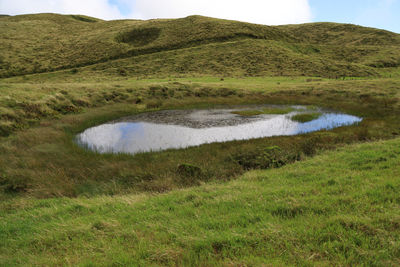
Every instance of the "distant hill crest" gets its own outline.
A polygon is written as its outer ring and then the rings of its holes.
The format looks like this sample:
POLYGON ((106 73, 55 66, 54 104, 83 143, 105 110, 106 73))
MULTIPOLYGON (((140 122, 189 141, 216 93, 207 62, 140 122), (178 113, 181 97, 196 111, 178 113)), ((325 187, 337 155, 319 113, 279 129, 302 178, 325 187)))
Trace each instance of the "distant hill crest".
POLYGON ((329 23, 312 23, 295 25, 267 26, 212 18, 195 15, 180 19, 140 20, 124 20, 106 21, 82 15, 63 15, 47 13, 14 16, 0 15, 0 37, 2 45, 0 47, 0 76, 3 77, 91 66, 95 69, 106 71, 117 68, 125 68, 126 75, 137 75, 178 74, 185 73, 239 75, 257 76, 262 75, 302 75, 331 77, 376 75, 377 68, 400 67, 400 35, 392 32, 349 24, 329 23))

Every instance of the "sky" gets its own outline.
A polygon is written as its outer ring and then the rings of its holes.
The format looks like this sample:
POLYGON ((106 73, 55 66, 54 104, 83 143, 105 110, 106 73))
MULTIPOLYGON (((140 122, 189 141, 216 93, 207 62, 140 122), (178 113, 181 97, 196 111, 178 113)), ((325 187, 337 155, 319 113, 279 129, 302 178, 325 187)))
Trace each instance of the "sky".
POLYGON ((323 21, 349 23, 384 29, 400 33, 400 0, 0 0, 0 14, 16 15, 21 14, 40 13, 81 14, 109 20, 116 19, 143 19, 166 18, 178 18, 190 15, 201 15, 219 18, 236 20, 254 23, 270 25, 292 24, 323 21))

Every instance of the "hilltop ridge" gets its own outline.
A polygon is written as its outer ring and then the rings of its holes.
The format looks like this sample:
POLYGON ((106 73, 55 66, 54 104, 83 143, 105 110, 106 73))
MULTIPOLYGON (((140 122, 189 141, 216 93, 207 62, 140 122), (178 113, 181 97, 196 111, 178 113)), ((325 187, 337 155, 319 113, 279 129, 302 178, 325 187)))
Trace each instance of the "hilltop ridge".
POLYGON ((137 76, 141 75, 210 74, 237 76, 288 75, 300 75, 330 77, 355 76, 369 76, 378 75, 379 68, 396 67, 400 66, 400 35, 387 31, 348 24, 328 23, 312 23, 296 25, 269 26, 197 16, 191 16, 179 19, 135 20, 122 20, 106 21, 82 15, 36 14, 0 17, 0 37, 2 44, 0 48, 0 76, 5 77, 91 66, 90 71, 137 76))

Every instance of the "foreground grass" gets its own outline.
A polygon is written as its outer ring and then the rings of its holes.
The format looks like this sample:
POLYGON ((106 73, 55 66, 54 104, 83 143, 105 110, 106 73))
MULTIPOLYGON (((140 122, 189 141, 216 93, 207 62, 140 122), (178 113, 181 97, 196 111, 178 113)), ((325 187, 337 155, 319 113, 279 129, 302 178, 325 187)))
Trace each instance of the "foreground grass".
POLYGON ((161 195, 127 195, 121 196, 68 199, 64 198, 41 200, 25 198, 2 202, 0 207, 0 265, 79 265, 83 266, 192 265, 258 265, 262 264, 285 265, 358 265, 395 266, 400 264, 400 211, 398 207, 400 199, 397 193, 400 188, 400 139, 348 146, 334 151, 327 152, 308 160, 277 169, 250 172, 237 180, 222 184, 211 184, 161 195))

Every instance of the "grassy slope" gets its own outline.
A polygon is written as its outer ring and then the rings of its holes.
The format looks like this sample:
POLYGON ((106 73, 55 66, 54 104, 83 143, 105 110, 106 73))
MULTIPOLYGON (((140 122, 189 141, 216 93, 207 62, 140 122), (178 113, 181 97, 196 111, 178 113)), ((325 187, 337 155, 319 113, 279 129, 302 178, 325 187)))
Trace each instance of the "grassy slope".
POLYGON ((0 18, 0 38, 2 42, 0 63, 2 67, 0 73, 5 76, 92 65, 98 62, 106 62, 90 69, 95 70, 140 76, 147 75, 195 74, 242 75, 303 75, 333 77, 377 75, 377 68, 400 66, 399 35, 386 31, 356 26, 330 23, 321 23, 273 27, 194 16, 176 20, 124 21, 106 21, 76 16, 65 16, 53 14, 40 14, 0 18), (130 58, 113 62, 109 59, 130 58))
POLYGON ((278 169, 251 172, 237 180, 222 184, 210 184, 157 196, 139 195, 69 199, 50 199, 46 200, 20 199, 1 203, 0 240, 0 263, 6 265, 22 264, 69 265, 147 265, 258 265, 262 264, 287 265, 358 265, 395 266, 400 264, 399 197, 397 192, 400 188, 400 139, 348 146, 337 151, 324 153, 314 158, 278 169))
MULTIPOLYGON (((117 55, 124 51, 124 45, 116 43, 112 36, 117 34, 128 23, 116 21, 107 23, 102 21, 94 22, 85 22, 72 17, 53 14, 41 14, 39 15, 27 15, 12 17, 5 17, 0 20, 2 47, 1 45, 2 63, 3 67, 2 72, 12 74, 29 73, 73 66, 101 59, 110 55, 117 55), (105 32, 109 33, 106 35, 102 34, 105 32)), ((137 24, 135 21, 130 21, 128 26, 137 24)))
MULTIPOLYGON (((87 108, 105 106, 114 103, 136 103, 139 99, 147 103, 153 101, 162 101, 167 97, 181 99, 187 97, 193 97, 197 95, 214 97, 213 92, 207 92, 211 87, 221 90, 215 94, 220 95, 225 91, 246 89, 246 91, 258 93, 269 93, 294 90, 293 94, 301 94, 305 96, 332 94, 332 98, 344 97, 343 102, 351 101, 356 102, 363 98, 362 102, 385 102, 397 109, 400 96, 398 78, 386 79, 366 79, 339 81, 331 80, 322 80, 303 77, 289 78, 227 78, 223 81, 217 78, 210 77, 194 78, 181 78, 138 80, 134 78, 126 78, 117 80, 115 76, 95 76, 89 75, 83 78, 76 78, 72 73, 66 81, 65 76, 56 74, 48 74, 32 75, 26 81, 21 78, 3 79, 0 83, 0 135, 4 136, 18 129, 24 128, 39 121, 44 118, 59 116, 63 114, 82 112, 87 108), (148 88, 153 88, 154 93, 148 88)), ((326 99, 326 105, 330 100, 326 99)))

